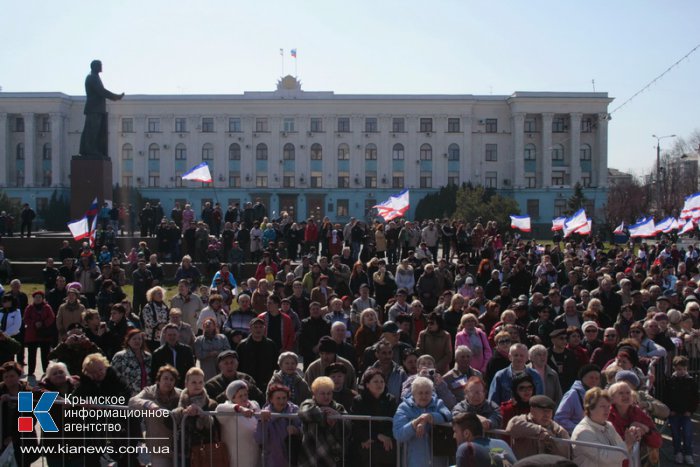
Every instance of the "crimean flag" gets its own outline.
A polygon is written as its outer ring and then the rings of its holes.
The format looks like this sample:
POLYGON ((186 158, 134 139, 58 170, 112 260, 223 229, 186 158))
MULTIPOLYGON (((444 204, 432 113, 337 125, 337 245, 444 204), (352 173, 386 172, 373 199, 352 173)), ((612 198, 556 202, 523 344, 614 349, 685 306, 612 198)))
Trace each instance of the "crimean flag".
POLYGON ((624 221, 618 226, 617 226, 613 233, 617 235, 624 235, 624 231, 625 225, 624 221))
POLYGON ((563 217, 558 217, 552 220, 552 226, 551 231, 559 231, 564 229, 564 225, 566 220, 566 217, 561 216, 563 217))
POLYGON ((79 220, 71 222, 67 224, 70 231, 73 237, 76 241, 82 240, 90 235, 88 224, 88 220, 87 216, 79 220))
POLYGON ((209 183, 213 181, 207 162, 202 162, 181 176, 182 180, 189 180, 198 181, 206 183, 209 183))
POLYGON ((388 200, 372 207, 377 209, 379 216, 383 217, 385 221, 389 221, 398 217, 402 217, 410 207, 409 200, 409 191, 408 189, 395 196, 390 196, 388 200))
POLYGON ((524 232, 531 232, 531 220, 529 216, 522 216, 510 215, 511 223, 511 228, 520 230, 524 232))
POLYGON ((693 220, 688 220, 687 222, 680 231, 678 235, 682 235, 693 231, 695 226, 693 220))
POLYGON ((89 235, 90 247, 93 248, 95 247, 96 239, 97 221, 97 217, 95 216, 92 221, 91 229, 90 230, 89 235))

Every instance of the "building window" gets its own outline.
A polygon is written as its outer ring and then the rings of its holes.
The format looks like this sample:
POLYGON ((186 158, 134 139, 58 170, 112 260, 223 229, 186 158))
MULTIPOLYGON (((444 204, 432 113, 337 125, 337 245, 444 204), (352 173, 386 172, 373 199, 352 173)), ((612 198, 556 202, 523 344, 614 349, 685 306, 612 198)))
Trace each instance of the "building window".
POLYGON ((122 118, 121 121, 121 131, 124 133, 134 133, 133 118, 122 118))
POLYGON ((420 188, 432 188, 432 173, 430 172, 421 172, 420 175, 420 188))
POLYGON ((488 188, 497 188, 498 185, 497 180, 498 180, 497 176, 497 172, 493 171, 490 171, 485 173, 485 187, 488 188))
POLYGON ((590 161, 592 155, 591 146, 587 144, 583 144, 580 148, 580 160, 585 161, 590 161))
POLYGON ((267 176, 263 175, 257 175, 256 178, 256 187, 259 188, 267 188, 267 176))
POLYGON ((426 143, 426 144, 421 145, 419 153, 420 155, 420 160, 432 160, 432 149, 431 145, 426 143))
POLYGON ((255 131, 258 132, 268 132, 268 119, 266 118, 256 118, 255 123, 255 131))
POLYGON ((586 199, 583 203, 583 207, 589 219, 594 219, 596 216, 596 212, 594 200, 590 199, 586 199))
POLYGON ((336 216, 341 217, 348 217, 349 215, 349 200, 347 199, 338 199, 336 203, 336 216))
POLYGON ((485 160, 488 161, 497 161, 497 144, 486 144, 485 147, 485 160))
POLYGON ((268 160, 268 150, 267 145, 263 143, 259 143, 256 147, 256 160, 268 160))
POLYGON ((158 144, 152 143, 154 144, 149 145, 148 154, 148 159, 151 160, 159 160, 160 158, 160 148, 158 144))
POLYGON ((24 119, 23 117, 16 117, 15 120, 15 124, 14 131, 17 132, 25 132, 24 119))
POLYGON ((133 149, 132 145, 127 143, 122 146, 122 160, 132 160, 133 158, 133 149))
POLYGON ((581 132, 585 133, 589 133, 592 132, 593 126, 593 122, 592 118, 588 117, 586 117, 581 120, 581 132))
MULTIPOLYGON (((182 172, 178 171, 175 172, 174 182, 174 186, 177 187, 183 187, 182 172)), ((185 207, 183 206, 187 203, 181 203, 181 207, 185 207)))
POLYGON ((203 117, 202 120, 201 124, 202 132, 207 133, 213 133, 214 131, 214 118, 212 117, 203 117))
POLYGON ((524 122, 524 132, 527 133, 532 133, 537 132, 537 128, 536 121, 534 118, 526 118, 524 122))
POLYGON ((448 150, 448 161, 459 161, 460 159, 460 150, 459 145, 458 145, 454 143, 449 145, 448 150))
POLYGON ((283 131, 288 132, 295 132, 295 122, 294 118, 284 118, 283 121, 283 131))
POLYGON ((313 160, 322 160, 322 147, 319 143, 315 143, 311 145, 310 152, 310 159, 313 160))
POLYGON ((369 118, 365 118, 365 132, 368 133, 374 133, 378 132, 378 123, 377 118, 373 117, 367 117, 369 118))
POLYGON ((295 177, 293 173, 289 174, 287 174, 283 175, 283 187, 286 188, 294 188, 295 186, 295 177))
POLYGON ((311 172, 310 179, 310 187, 313 188, 322 188, 322 173, 320 172, 311 172))
POLYGON ((230 117, 228 121, 228 131, 234 133, 239 133, 242 131, 241 126, 241 119, 237 117, 230 117))
POLYGON ((583 172, 581 176, 581 183, 584 188, 590 188, 592 184, 592 177, 590 172, 583 172))
POLYGON ((43 145, 42 154, 42 159, 45 160, 51 160, 52 158, 52 148, 50 143, 47 143, 43 145))
POLYGON ((148 118, 147 123, 147 132, 152 133, 156 132, 160 132, 160 118, 148 118))
POLYGON ((394 173, 392 177, 392 188, 396 189, 400 189, 404 188, 405 178, 403 174, 404 173, 394 173))
POLYGON ((371 143, 370 143, 366 145, 365 150, 365 160, 377 160, 377 148, 375 144, 371 143))
POLYGON ((564 159, 564 149, 563 145, 559 144, 557 144, 552 147, 551 154, 552 161, 563 161, 564 159))
POLYGON ((532 161, 536 160, 536 146, 533 144, 527 144, 524 149, 524 159, 532 161))
POLYGON ((122 186, 125 187, 132 187, 133 185, 133 176, 129 175, 123 175, 122 178, 122 186))
POLYGON ((534 174, 527 174, 525 177, 526 187, 529 188, 536 188, 536 175, 534 174))
POLYGON ((448 127, 447 131, 451 133, 456 133, 460 132, 460 119, 458 118, 448 118, 448 127))
POLYGON ((160 175, 156 174, 150 174, 148 178, 148 187, 159 187, 160 179, 160 175))
POLYGON ((432 132, 433 130, 433 122, 432 118, 420 118, 419 123, 419 127, 420 127, 419 131, 423 133, 432 132))
POLYGON ((555 199, 554 202, 554 216, 556 217, 560 217, 565 215, 567 210, 567 200, 565 199, 555 199))
POLYGON ((230 145, 229 150, 229 160, 240 160, 241 158, 241 148, 239 144, 235 143, 234 143, 230 145))
POLYGON ((187 151, 186 146, 182 143, 180 143, 176 145, 175 152, 175 160, 186 160, 187 158, 187 151))
POLYGON ((459 172, 449 172, 448 175, 448 185, 458 186, 460 182, 459 176, 459 172))
POLYGON ((183 117, 179 117, 175 119, 175 132, 178 133, 183 133, 187 131, 187 119, 183 117))
POLYGON ((349 147, 347 144, 343 143, 338 146, 338 160, 349 160, 349 147))
POLYGON ((498 121, 499 120, 491 118, 493 119, 485 119, 485 132, 488 133, 497 133, 498 129, 498 121))
POLYGON ((392 153, 392 159, 395 160, 404 160, 405 154, 404 146, 402 144, 398 143, 393 146, 392 153))
POLYGON ((565 184, 565 173, 562 171, 552 171, 552 185, 555 186, 561 186, 565 184))
POLYGON ((568 130, 568 129, 565 117, 562 117, 558 116, 553 118, 552 125, 552 132, 555 133, 562 133, 568 130))
POLYGON ((393 118, 392 121, 392 132, 397 133, 404 133, 405 131, 405 119, 403 118, 393 118))
POLYGON ((16 147, 16 160, 24 160, 25 158, 24 144, 22 143, 18 143, 16 147))
POLYGON ((350 119, 347 117, 339 117, 337 120, 337 131, 341 133, 348 132, 350 132, 350 119))
POLYGON ((316 117, 312 117, 310 123, 310 131, 313 132, 323 132, 323 122, 322 118, 316 117))
POLYGON ((376 188, 377 186, 377 177, 376 172, 366 172, 365 177, 365 188, 376 188))
POLYGON ((241 186, 240 172, 229 172, 229 187, 234 188, 242 187, 241 186))
POLYGON ((210 143, 205 143, 202 148, 202 160, 204 161, 209 160, 213 160, 214 158, 214 148, 212 144, 210 143))
POLYGON ((283 160, 295 160, 295 147, 294 145, 290 143, 286 143, 283 148, 283 160))
POLYGON ((349 174, 346 172, 340 172, 338 176, 337 182, 338 188, 348 188, 350 187, 349 174))
POLYGON ((535 219, 539 218, 539 199, 528 199, 527 202, 527 213, 530 217, 535 219))

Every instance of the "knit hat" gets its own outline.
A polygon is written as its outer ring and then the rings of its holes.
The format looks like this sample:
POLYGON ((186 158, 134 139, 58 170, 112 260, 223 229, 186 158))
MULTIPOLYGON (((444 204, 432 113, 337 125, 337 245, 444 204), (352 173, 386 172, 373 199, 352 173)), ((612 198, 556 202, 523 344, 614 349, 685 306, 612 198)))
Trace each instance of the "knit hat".
POLYGON ((640 383, 640 379, 633 371, 629 370, 622 370, 617 372, 615 376, 615 381, 618 382, 623 381, 632 385, 635 389, 639 387, 640 383))
POLYGON ((323 336, 319 341, 319 345, 318 349, 319 353, 324 352, 333 353, 337 353, 337 343, 329 336, 323 336))
POLYGON ((76 289, 81 292, 82 290, 82 285, 79 283, 81 282, 72 282, 68 284, 67 285, 67 289, 75 288, 76 289))
POLYGON ((598 329, 598 325, 593 321, 585 321, 581 327, 582 331, 585 332, 587 328, 591 327, 591 326, 596 328, 597 329, 598 329))
POLYGON ((678 310, 674 309, 670 309, 667 314, 669 321, 672 324, 679 324, 682 318, 682 313, 678 310))
POLYGON ((578 375, 578 379, 581 380, 589 373, 592 372, 596 372, 600 373, 601 371, 600 367, 598 365, 592 364, 586 364, 579 369, 578 375))
POLYGON ((227 400, 231 401, 238 391, 242 389, 248 389, 248 384, 243 380, 234 380, 227 386, 226 391, 226 396, 227 400))

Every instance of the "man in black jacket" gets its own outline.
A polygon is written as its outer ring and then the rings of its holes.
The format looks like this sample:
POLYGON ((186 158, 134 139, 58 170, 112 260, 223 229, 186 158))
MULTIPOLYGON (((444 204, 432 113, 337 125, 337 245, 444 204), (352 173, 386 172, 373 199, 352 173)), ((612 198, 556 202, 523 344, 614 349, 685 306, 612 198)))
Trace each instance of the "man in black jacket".
POLYGON ((246 338, 242 340, 236 349, 239 357, 240 369, 251 376, 255 381, 264 384, 270 380, 274 371, 277 369, 277 359, 279 354, 279 350, 276 344, 270 339, 265 336, 266 328, 264 319, 257 317, 250 321, 250 335, 246 338))
POLYGON ((331 326, 329 322, 323 319, 321 305, 317 302, 312 302, 309 307, 310 316, 302 320, 301 331, 298 341, 300 353, 304 361, 304 371, 314 361, 319 358, 318 347, 318 343, 321 337, 330 335, 330 330, 331 326))
POLYGON ((168 323, 162 330, 165 342, 153 354, 152 359, 151 376, 154 381, 158 370, 162 366, 167 364, 173 366, 177 369, 180 376, 178 382, 177 387, 184 388, 185 376, 188 370, 195 366, 194 356, 191 347, 179 343, 179 329, 174 323, 168 323))
POLYGON ((248 386, 249 398, 263 405, 265 401, 265 397, 262 391, 258 388, 256 383, 251 376, 245 373, 238 371, 239 361, 238 354, 232 350, 225 350, 217 356, 219 373, 215 376, 207 381, 205 387, 210 398, 214 399, 219 403, 227 402, 226 391, 229 384, 236 380, 242 380, 246 382, 248 386))
POLYGON ((36 215, 35 211, 30 207, 28 203, 25 203, 21 212, 20 215, 21 220, 20 237, 22 237, 26 227, 27 233, 27 238, 31 237, 31 232, 33 220, 35 219, 36 215))

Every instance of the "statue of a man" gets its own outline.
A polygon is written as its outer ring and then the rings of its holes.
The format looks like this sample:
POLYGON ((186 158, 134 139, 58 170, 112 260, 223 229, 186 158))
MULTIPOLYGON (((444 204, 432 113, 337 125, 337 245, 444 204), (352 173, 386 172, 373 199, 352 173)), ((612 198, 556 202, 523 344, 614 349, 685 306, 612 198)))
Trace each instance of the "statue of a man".
POLYGON ((80 155, 85 158, 109 158, 107 154, 107 127, 108 125, 106 107, 106 98, 116 102, 124 97, 124 93, 117 95, 104 88, 101 80, 99 74, 102 70, 102 64, 100 60, 93 60, 90 65, 91 72, 87 77, 85 81, 86 96, 87 96, 84 112, 85 116, 85 123, 80 143, 80 155))

